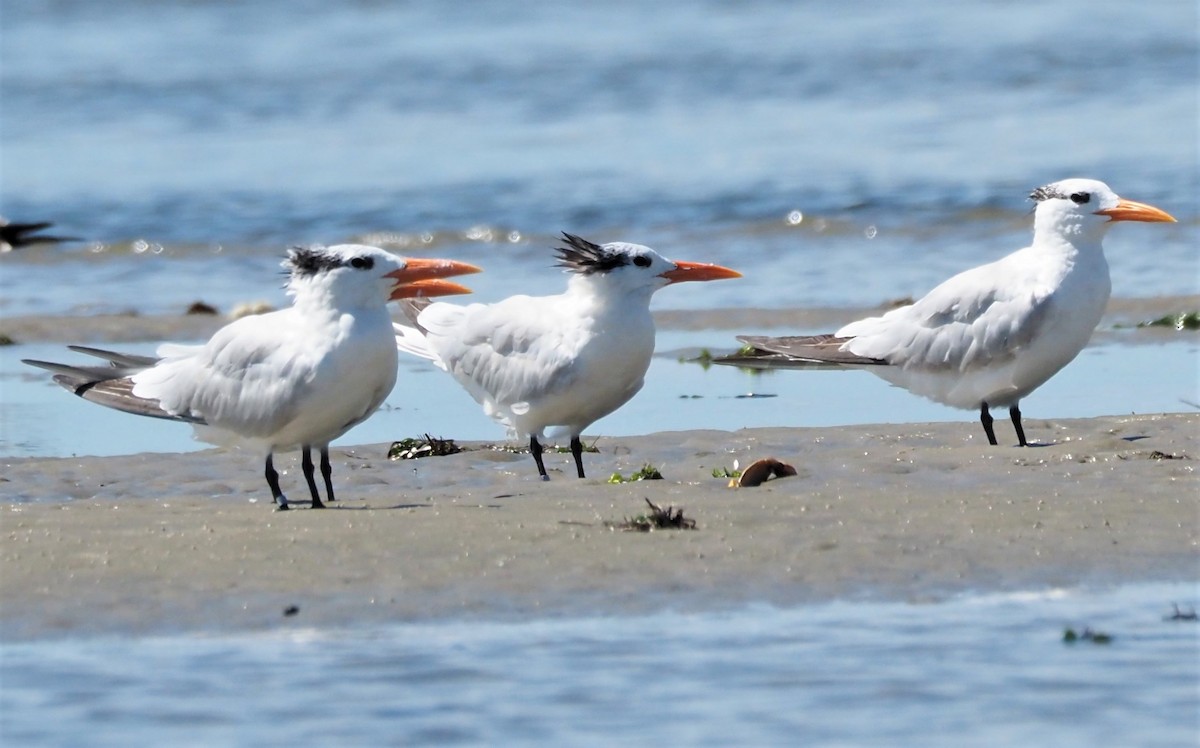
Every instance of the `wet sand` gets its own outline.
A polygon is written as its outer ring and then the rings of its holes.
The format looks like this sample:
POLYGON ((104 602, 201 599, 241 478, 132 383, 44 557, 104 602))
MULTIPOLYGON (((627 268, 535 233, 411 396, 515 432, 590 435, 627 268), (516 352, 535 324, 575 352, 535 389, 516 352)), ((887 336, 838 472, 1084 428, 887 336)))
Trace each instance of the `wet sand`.
MULTIPOLYGON (((1199 413, 1025 422, 1033 448, 987 447, 976 422, 846 427, 667 432, 638 437, 597 439, 598 452, 584 455, 590 478, 575 479, 568 454, 547 455, 552 481, 538 482, 530 456, 482 448, 446 457, 389 462, 386 444, 333 449, 338 503, 325 511, 310 511, 294 455, 278 461, 294 512, 273 511, 256 455, 234 451, 100 458, 8 458, 0 475, 0 638, 17 638, 341 625, 449 617, 511 618, 719 608, 754 601, 783 605, 836 598, 936 599, 965 591, 1200 579, 1199 413), (799 475, 735 490, 711 472, 769 455, 793 464, 799 475), (645 512, 645 499, 682 509, 697 529, 629 533, 609 525, 645 512), (665 480, 609 484, 612 472, 628 475, 648 463, 660 468, 665 480)), ((1009 423, 996 418, 1001 443, 1012 437, 1009 423)))

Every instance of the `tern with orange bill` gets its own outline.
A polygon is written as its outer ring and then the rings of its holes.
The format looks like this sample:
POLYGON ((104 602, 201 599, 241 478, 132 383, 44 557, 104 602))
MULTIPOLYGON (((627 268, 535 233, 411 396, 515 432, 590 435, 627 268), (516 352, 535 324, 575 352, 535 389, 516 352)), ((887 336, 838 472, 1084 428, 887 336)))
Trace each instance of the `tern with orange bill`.
POLYGON ((164 344, 154 357, 122 354, 74 345, 72 350, 105 359, 108 365, 82 366, 28 360, 24 363, 53 371, 57 383, 87 400, 130 413, 191 423, 199 439, 223 446, 239 446, 265 452, 265 477, 278 509, 289 508, 272 461, 275 452, 302 450, 302 469, 316 509, 324 506, 316 485, 311 450, 317 447, 328 501, 334 500, 328 444, 374 414, 395 385, 398 361, 388 304, 392 300, 469 293, 469 289, 443 278, 480 271, 476 266, 451 260, 404 258, 367 245, 339 245, 292 249, 282 266, 289 272, 287 291, 293 300, 291 307, 261 315, 244 317, 221 328, 203 345, 164 344))
POLYGON ((557 260, 570 277, 565 293, 548 296, 513 296, 493 304, 403 303, 409 321, 396 324, 398 349, 430 360, 449 373, 483 406, 484 412, 507 427, 511 437, 527 439, 541 479, 548 480, 541 441, 547 434, 568 436, 578 477, 585 477, 580 436, 585 428, 624 405, 641 389, 655 346, 655 328, 649 305, 654 292, 673 283, 738 278, 740 273, 718 265, 668 260, 648 247, 626 243, 597 244, 564 232, 557 260))
POLYGON ((739 336, 748 348, 733 355, 716 359, 716 363, 763 369, 837 366, 863 368, 915 394, 953 407, 977 410, 989 444, 997 445, 990 407, 1008 407, 1019 445, 1027 446, 1019 402, 1072 361, 1088 342, 1104 311, 1112 288, 1101 240, 1115 221, 1174 222, 1174 218, 1159 208, 1119 197, 1104 183, 1089 179, 1067 179, 1034 190, 1029 197, 1035 202, 1033 243, 1003 258, 953 276, 914 303, 846 325, 831 335, 781 337, 739 336))

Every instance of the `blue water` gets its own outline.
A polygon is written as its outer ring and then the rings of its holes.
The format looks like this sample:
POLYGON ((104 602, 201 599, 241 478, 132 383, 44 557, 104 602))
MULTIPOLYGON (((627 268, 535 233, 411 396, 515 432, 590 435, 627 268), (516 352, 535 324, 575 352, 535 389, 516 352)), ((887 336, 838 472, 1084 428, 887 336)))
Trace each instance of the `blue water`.
POLYGON ((558 231, 647 243, 676 258, 726 262, 747 272, 744 281, 673 289, 658 302, 665 307, 871 304, 923 292, 951 273, 1020 247, 1029 235, 1027 193, 1038 185, 1076 174, 1104 179, 1123 195, 1159 205, 1181 218, 1179 226, 1119 226, 1108 243, 1117 296, 1198 292, 1197 6, 1190 0, 1151 3, 1131 14, 1124 3, 990 2, 952 9, 934 2, 827 9, 823 4, 764 0, 747 3, 486 4, 463 13, 434 2, 254 3, 4 2, 0 53, 1 212, 16 220, 48 219, 89 242, 5 259, 0 279, 4 315, 101 309, 180 310, 198 295, 221 306, 264 295, 277 299, 276 263, 288 244, 390 238, 401 251, 433 251, 480 262, 488 271, 471 282, 485 299, 557 283, 546 248, 558 231))
POLYGON ((972 207, 1077 171, 1103 176, 1148 200, 1195 195, 1195 4, 1182 0, 1150 4, 1133 15, 1120 2, 1090 3, 1085 11, 1065 5, 995 2, 954 10, 932 3, 829 9, 818 3, 644 3, 488 5, 463 14, 436 3, 318 2, 162 5, 141 1, 7 2, 4 7, 5 210, 53 209, 56 217, 103 237, 223 243, 234 239, 323 240, 383 223, 401 229, 493 223, 577 228, 645 226, 648 202, 657 225, 769 215, 794 207, 922 206, 943 201, 972 207))
POLYGON ((1195 621, 1164 621, 1178 602, 1186 612, 1198 597, 1195 585, 1159 585, 963 597, 935 603, 835 602, 781 610, 763 605, 713 612, 670 612, 640 617, 410 623, 340 630, 294 627, 249 634, 169 636, 10 643, 3 646, 4 688, 0 692, 0 735, 8 745, 531 745, 859 745, 1125 747, 1194 746, 1200 729, 1200 629, 1195 621), (1062 642, 1066 628, 1109 634, 1112 643, 1062 642))
MULTIPOLYGON (((50 220, 82 242, 0 256, 0 321, 29 315, 174 314, 200 298, 225 310, 245 300, 283 303, 278 263, 287 245, 363 240, 407 253, 455 256, 487 268, 469 281, 482 300, 561 287, 547 251, 559 231, 646 243, 677 259, 720 262, 744 271, 742 281, 670 287, 655 300, 658 309, 854 307, 922 293, 949 275, 1023 246, 1029 235, 1031 188, 1068 176, 1100 177, 1122 195, 1170 210, 1178 225, 1117 225, 1105 242, 1118 298, 1200 294, 1198 6, 1191 0, 1148 3, 940 2, 834 4, 780 0, 569 3, 192 2, 0 0, 0 213, 15 221, 50 220)), ((836 602, 811 606, 611 618, 412 622, 385 628, 8 642, 0 650, 0 737, 6 745, 522 744, 685 744, 1178 746, 1197 743, 1197 628, 1160 620, 1171 601, 1196 603, 1195 586, 1141 585, 1119 589, 960 599, 934 604, 836 602), (1111 646, 1061 644, 1062 627, 1092 625, 1118 637, 1111 646)), ((732 330, 663 331, 644 393, 595 429, 610 436, 670 429, 972 419, 856 373, 759 376, 676 363, 679 351, 735 346, 732 330)), ((0 455, 112 454, 193 448, 187 429, 113 414, 69 397, 16 360, 62 353, 57 345, 22 340, 0 350, 0 455)), ((1091 349, 1023 404, 1028 419, 1188 409, 1198 398, 1198 342, 1186 335, 1156 346, 1114 339, 1091 349)), ((426 432, 462 439, 500 437, 465 395, 437 373, 411 362, 383 412, 342 441, 362 444, 426 432)), ((151 351, 155 340, 118 347, 151 351)))
MULTIPOLYGON (((668 430, 715 429, 731 431, 747 427, 790 426, 816 427, 883 423, 962 422, 964 438, 977 428, 977 415, 918 398, 863 371, 752 373, 723 365, 706 368, 679 358, 695 356, 702 347, 731 350, 737 345, 726 332, 668 332, 659 334, 660 354, 652 361, 643 390, 625 407, 595 423, 587 432, 590 437, 614 438, 668 430)), ((211 448, 193 438, 191 428, 181 423, 135 418, 71 397, 41 372, 19 364, 19 358, 83 360, 54 344, 0 347, 0 456, 120 455, 147 452, 181 452, 211 448)), ((1193 334, 1168 343, 1140 345, 1103 344, 1085 349, 1067 368, 1021 403, 1027 422, 1102 415, 1194 411, 1200 402, 1200 340, 1193 334)), ((379 413, 335 442, 335 446, 384 443, 428 433, 445 438, 499 442, 506 440, 505 428, 484 416, 480 408, 454 380, 421 360, 401 360, 399 382, 379 413)), ((121 345, 123 351, 152 353, 154 345, 121 345)))

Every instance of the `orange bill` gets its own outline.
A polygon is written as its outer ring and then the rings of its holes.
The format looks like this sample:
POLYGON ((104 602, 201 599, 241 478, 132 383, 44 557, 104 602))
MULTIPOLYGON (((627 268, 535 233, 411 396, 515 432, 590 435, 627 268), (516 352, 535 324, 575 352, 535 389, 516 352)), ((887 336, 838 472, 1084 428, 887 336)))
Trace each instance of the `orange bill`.
POLYGON ((482 269, 472 264, 453 260, 444 259, 404 258, 405 267, 401 269, 387 273, 385 277, 394 278, 399 283, 409 283, 431 279, 443 278, 481 272, 482 269))
POLYGON ((713 264, 676 261, 675 268, 662 273, 661 277, 668 279, 670 283, 690 281, 706 281, 739 278, 743 275, 734 270, 718 265, 713 264))
POLYGON ((434 278, 398 284, 389 297, 392 301, 405 298, 429 298, 442 296, 466 294, 472 293, 471 289, 455 282, 434 278))

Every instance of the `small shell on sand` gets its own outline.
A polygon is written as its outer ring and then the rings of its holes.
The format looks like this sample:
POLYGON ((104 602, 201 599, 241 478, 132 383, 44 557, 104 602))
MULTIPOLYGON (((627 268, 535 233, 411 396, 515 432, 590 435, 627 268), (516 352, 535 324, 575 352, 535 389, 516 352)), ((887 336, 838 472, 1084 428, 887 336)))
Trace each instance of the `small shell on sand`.
POLYGON ((756 487, 765 482, 773 476, 778 478, 797 475, 796 468, 771 457, 755 461, 744 470, 739 478, 730 481, 730 487, 756 487))

